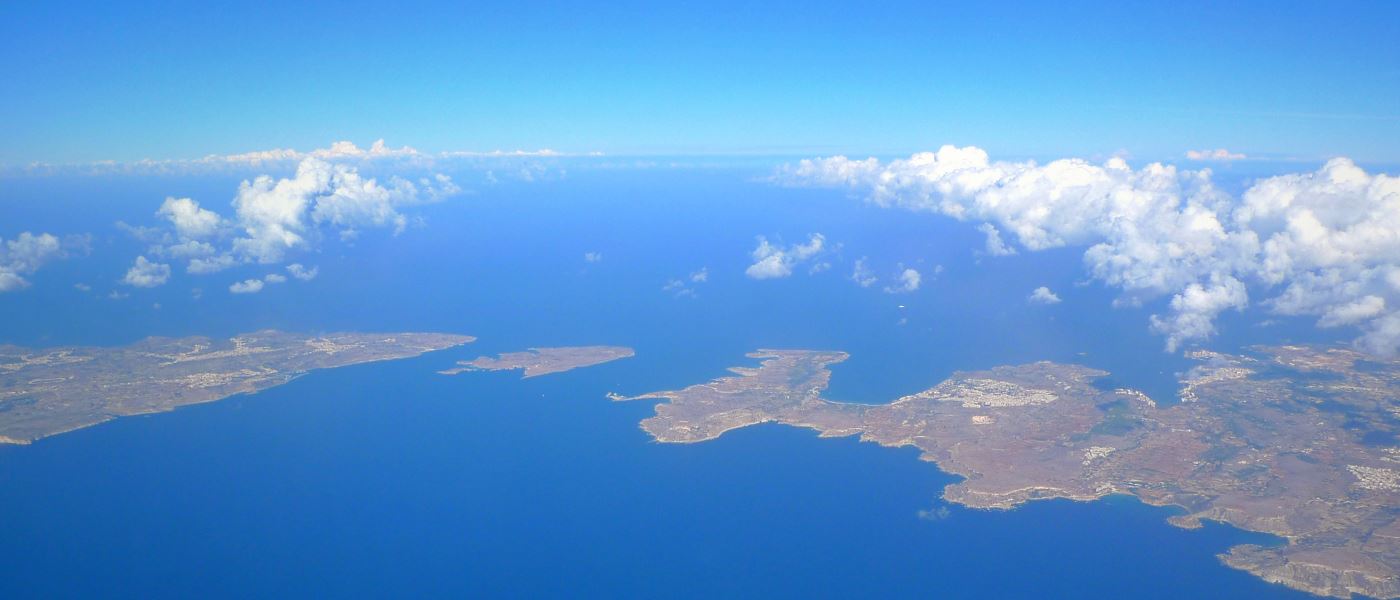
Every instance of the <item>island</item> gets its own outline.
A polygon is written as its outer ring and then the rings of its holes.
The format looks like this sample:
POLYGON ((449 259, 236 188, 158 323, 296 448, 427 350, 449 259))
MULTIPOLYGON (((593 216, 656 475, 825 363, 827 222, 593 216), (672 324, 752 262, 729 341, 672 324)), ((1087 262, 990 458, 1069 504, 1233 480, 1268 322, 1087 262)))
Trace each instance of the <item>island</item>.
POLYGON ((634 356, 633 348, 614 346, 575 346, 568 347, 530 348, 525 351, 500 354, 498 357, 480 357, 470 361, 459 361, 457 367, 440 371, 443 375, 453 375, 468 371, 524 370, 522 378, 528 378, 596 365, 634 356))
POLYGON ((471 342, 471 336, 430 333, 340 333, 321 335, 303 335, 266 330, 217 341, 202 337, 172 339, 153 337, 123 347, 67 347, 32 349, 0 344, 0 443, 25 444, 50 436, 98 424, 120 417, 170 411, 180 406, 216 401, 236 394, 249 393, 280 385, 308 371, 385 360, 405 358, 471 342))
POLYGON ((1170 523, 1193 529, 1207 519, 1283 538, 1279 545, 1237 545, 1220 557, 1225 564, 1270 581, 1319 595, 1344 598, 1357 594, 1380 598, 1400 598, 1400 363, 1340 348, 1285 346, 1256 348, 1241 356, 1201 351, 1190 354, 1199 364, 1181 376, 1180 398, 1163 406, 1139 391, 1113 385, 1103 370, 1046 362, 958 373, 930 388, 885 404, 841 403, 822 398, 834 365, 848 358, 845 353, 801 350, 763 350, 750 354, 760 365, 730 369, 735 374, 681 389, 628 396, 608 394, 613 400, 660 399, 654 414, 640 426, 659 442, 688 443, 712 440, 733 429, 761 423, 776 423, 814 429, 823 437, 852 436, 889 447, 915 446, 922 458, 963 479, 944 490, 946 500, 973 508, 1008 509, 1038 499, 1094 500, 1112 494, 1132 495, 1147 504, 1180 508, 1170 523))

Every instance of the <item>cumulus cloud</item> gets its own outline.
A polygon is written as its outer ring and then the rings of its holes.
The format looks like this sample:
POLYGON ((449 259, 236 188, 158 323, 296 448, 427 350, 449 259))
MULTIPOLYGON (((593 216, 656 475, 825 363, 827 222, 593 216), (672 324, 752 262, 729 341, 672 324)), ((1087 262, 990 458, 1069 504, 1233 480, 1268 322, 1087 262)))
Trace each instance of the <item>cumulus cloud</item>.
POLYGON ((894 285, 888 286, 883 290, 887 293, 908 293, 919 290, 922 278, 919 272, 911 268, 906 268, 901 271, 896 280, 898 282, 894 285))
POLYGON ((1071 246, 1084 247, 1083 264, 1094 279, 1121 290, 1120 304, 1134 305, 1168 296, 1167 313, 1151 316, 1150 328, 1165 336, 1169 350, 1210 337, 1218 314, 1250 305, 1250 286, 1264 295, 1263 305, 1278 314, 1315 316, 1320 326, 1356 326, 1363 332, 1357 344, 1372 352, 1394 354, 1400 347, 1400 196, 1400 178, 1368 173, 1346 158, 1333 159, 1314 172, 1277 176, 1257 181, 1240 197, 1233 197, 1214 186, 1209 170, 1191 171, 1154 163, 1135 170, 1118 157, 1099 164, 1073 158, 1045 163, 992 161, 982 149, 947 147, 887 162, 836 157, 802 161, 779 170, 777 180, 791 185, 843 186, 881 206, 937 213, 978 224, 987 237, 990 255, 1071 246))
POLYGON ((746 276, 755 279, 785 278, 791 275, 794 267, 816 256, 822 251, 825 241, 824 235, 814 232, 806 243, 790 245, 785 248, 771 243, 763 236, 757 237, 758 245, 751 253, 754 263, 746 269, 746 276))
POLYGON ((126 273, 122 281, 124 284, 135 287, 148 288, 155 287, 165 284, 170 277, 171 269, 169 265, 150 261, 143 255, 136 258, 134 264, 126 273))
MULTIPOLYGON (((333 157, 356 156, 403 155, 407 151, 387 149, 379 144, 365 151, 339 145, 302 159, 292 177, 278 178, 266 175, 242 182, 232 202, 233 213, 225 217, 189 198, 167 198, 155 214, 166 223, 166 228, 126 227, 134 236, 153 244, 147 255, 185 261, 187 273, 209 274, 247 263, 273 264, 283 261, 290 252, 314 249, 327 230, 339 233, 343 240, 355 237, 363 228, 391 229, 396 235, 406 229, 408 218, 401 209, 457 194, 461 191, 449 177, 440 174, 412 181, 393 176, 384 183, 362 175, 354 165, 327 161, 333 157)), ((315 269, 291 274, 299 279, 315 277, 315 269)))
POLYGON ((354 167, 326 162, 318 158, 308 158, 301 162, 294 177, 278 179, 266 175, 242 183, 233 203, 237 224, 242 234, 233 240, 233 254, 250 261, 264 263, 279 262, 288 250, 306 246, 313 225, 327 224, 344 231, 354 231, 361 227, 391 227, 397 234, 405 228, 407 220, 397 209, 420 200, 420 191, 413 183, 399 178, 392 179, 387 187, 374 180, 362 177, 354 167))
POLYGON ((1223 161, 1242 160, 1248 157, 1244 154, 1231 152, 1223 148, 1211 150, 1210 149, 1202 150, 1188 150, 1185 155, 1189 160, 1202 161, 1223 161))
POLYGON ((167 198, 158 211, 158 215, 170 221, 180 238, 195 243, 199 240, 211 237, 217 232, 222 223, 221 217, 215 212, 200 208, 198 204, 189 198, 167 198))
POLYGON ((1033 292, 1028 296, 1027 301, 1032 304, 1040 304, 1044 305, 1057 304, 1061 302, 1061 298, 1046 286, 1040 286, 1033 290, 1033 292))
POLYGON ((1247 294, 1244 284, 1238 280, 1227 276, 1213 276, 1209 283, 1192 283, 1171 298, 1172 313, 1166 316, 1153 315, 1150 319, 1152 330, 1167 337, 1166 347, 1170 351, 1176 351, 1184 341, 1207 338, 1215 333, 1214 318, 1226 309, 1241 309, 1247 304, 1247 294))
POLYGON ((50 261, 64 255, 63 245, 57 236, 46 233, 35 234, 31 232, 22 232, 15 238, 7 241, 0 237, 0 293, 17 290, 30 286, 29 281, 23 276, 33 273, 50 261))
POLYGON ((309 157, 325 159, 341 159, 345 158, 362 159, 424 156, 421 152, 406 145, 397 149, 388 147, 382 138, 372 143, 370 148, 363 150, 350 141, 341 141, 333 143, 329 148, 315 150, 309 153, 309 157))
POLYGON ((264 279, 265 282, 271 284, 278 284, 287 282, 287 277, 276 273, 272 273, 265 276, 264 279))
POLYGON ((260 292, 264 287, 264 281, 259 279, 249 279, 234 283, 229 286, 229 292, 236 294, 251 294, 260 292))
POLYGON ((299 263, 293 263, 286 266, 286 269, 291 276, 302 281, 309 281, 315 278, 319 272, 319 268, 315 266, 308 268, 299 263))

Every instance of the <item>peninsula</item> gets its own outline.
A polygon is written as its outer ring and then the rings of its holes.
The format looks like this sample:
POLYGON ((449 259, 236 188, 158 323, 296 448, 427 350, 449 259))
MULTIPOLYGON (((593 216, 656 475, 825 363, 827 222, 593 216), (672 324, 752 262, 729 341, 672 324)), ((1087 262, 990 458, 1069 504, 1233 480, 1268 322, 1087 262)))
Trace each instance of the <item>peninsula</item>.
POLYGON ((1192 529, 1208 519, 1286 539, 1280 546, 1238 545, 1220 557, 1224 563, 1272 582, 1324 596, 1400 598, 1400 362, 1380 360, 1346 349, 1285 346, 1255 349, 1251 356, 1193 352, 1200 364, 1182 376, 1179 401, 1162 407, 1139 391, 1102 385, 1107 373, 1090 368, 1045 362, 957 374, 933 387, 886 404, 837 403, 821 397, 831 376, 829 366, 847 359, 845 353, 798 350, 761 350, 750 355, 760 366, 732 368, 734 375, 681 389, 626 397, 610 394, 612 400, 662 399, 641 427, 659 441, 683 443, 711 440, 735 428, 771 422, 815 429, 824 437, 855 435, 883 446, 919 448, 922 457, 963 478, 943 492, 948 501, 976 508, 1008 509, 1036 499, 1094 500, 1112 494, 1129 494, 1148 504, 1176 506, 1184 511, 1169 522, 1192 529))
POLYGON ((21 444, 125 416, 165 412, 184 405, 210 402, 283 384, 308 371, 407 357, 471 342, 470 336, 428 333, 341 333, 322 335, 302 335, 266 330, 217 341, 201 337, 179 338, 149 338, 124 347, 66 347, 39 349, 0 345, 0 443, 21 444))
POLYGON ((468 371, 524 370, 523 378, 527 378, 591 366, 634 356, 634 350, 628 347, 608 346, 578 346, 570 347, 531 348, 522 352, 505 353, 495 357, 480 357, 470 361, 459 361, 457 367, 438 372, 445 375, 453 375, 468 371))

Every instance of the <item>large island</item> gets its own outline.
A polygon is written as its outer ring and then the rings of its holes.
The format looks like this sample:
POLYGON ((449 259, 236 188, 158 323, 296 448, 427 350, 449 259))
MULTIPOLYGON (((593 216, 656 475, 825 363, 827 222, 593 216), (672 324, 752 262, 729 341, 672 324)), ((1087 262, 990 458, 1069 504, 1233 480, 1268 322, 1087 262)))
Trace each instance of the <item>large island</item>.
POLYGON ((409 357, 473 341, 469 336, 429 333, 341 333, 321 335, 304 335, 262 330, 220 341, 201 337, 179 338, 149 338, 125 347, 68 347, 41 349, 0 346, 0 443, 23 444, 49 436, 97 424, 119 417, 169 411, 181 406, 213 401, 282 384, 310 370, 409 357))
POLYGON ((1107 373, 1090 368, 1046 362, 961 373, 929 389, 886 404, 837 403, 822 398, 831 374, 829 366, 848 358, 845 353, 796 350, 761 350, 750 355, 760 366, 732 368, 735 375, 680 389, 612 399, 664 399, 641 427, 661 442, 702 442, 736 428, 770 422, 812 428, 824 436, 854 436, 886 446, 914 446, 943 469, 964 478, 944 491, 947 500, 975 508, 1008 509, 1032 500, 1054 498, 1092 500, 1111 494, 1130 494, 1149 504, 1179 506, 1184 512, 1170 521, 1181 527, 1199 527, 1203 519, 1281 536, 1287 543, 1272 547, 1240 544, 1221 557, 1226 564, 1271 581, 1316 594, 1344 598, 1354 593, 1386 598, 1400 597, 1400 362, 1376 360, 1350 350, 1287 346, 1258 349, 1251 357, 1196 351, 1200 365, 1183 376, 1179 401, 1162 407, 1140 392, 1102 384, 1107 373))

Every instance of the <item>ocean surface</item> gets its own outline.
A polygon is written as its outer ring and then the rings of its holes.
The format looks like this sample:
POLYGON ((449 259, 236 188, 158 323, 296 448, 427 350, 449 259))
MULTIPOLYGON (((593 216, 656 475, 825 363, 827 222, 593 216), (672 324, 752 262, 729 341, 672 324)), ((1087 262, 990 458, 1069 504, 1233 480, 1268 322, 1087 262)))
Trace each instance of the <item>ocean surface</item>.
MULTIPOLYGON (((318 371, 264 392, 150 416, 128 418, 0 452, 0 597, 523 596, 593 595, 615 597, 810 596, 1254 598, 1307 597, 1222 566, 1214 556, 1231 545, 1274 540, 1217 524, 1189 532, 1165 524, 1172 511, 1118 498, 1093 503, 1039 502, 1011 511, 973 511, 943 504, 938 494, 952 479, 908 449, 889 449, 782 426, 754 426, 699 445, 658 445, 637 427, 651 403, 611 403, 606 392, 632 394, 707 382, 761 346, 845 350, 852 359, 834 367, 830 398, 877 404, 934 385, 955 371, 1039 360, 1077 362, 1110 371, 1115 382, 1168 400, 1176 373, 1190 366, 1147 331, 1147 316, 1161 305, 1112 309, 1113 292, 1083 279, 1078 248, 989 258, 974 227, 941 217, 881 209, 829 190, 786 189, 764 181, 762 169, 593 169, 495 185, 477 184, 463 197, 413 209, 414 223, 400 235, 369 229, 353 240, 328 239, 292 260, 320 268, 316 280, 270 286, 258 295, 230 295, 228 284, 275 270, 254 264, 208 277, 176 273, 165 286, 144 291, 116 284, 144 244, 113 224, 151 225, 165 196, 190 196, 225 214, 239 177, 14 178, 0 187, 0 237, 26 230, 92 234, 89 251, 43 269, 25 292, 0 295, 0 343, 112 345, 150 336, 226 335, 266 328, 294 331, 438 331, 478 335, 477 343, 413 359, 318 371), (635 347, 636 358, 529 380, 514 372, 437 375, 455 360, 528 347, 611 343, 635 347), (786 246, 820 232, 831 251, 782 280, 754 281, 743 276, 759 234, 786 246), (880 289, 904 266, 925 273, 920 291, 889 295, 880 289), (862 256, 883 282, 864 289, 849 280, 854 262, 862 256), (1056 290, 1064 303, 1031 308, 1024 298, 1041 284, 1056 290), (703 268, 709 276, 684 297, 662 287, 703 268)), ((1228 351, 1263 342, 1326 340, 1305 324, 1284 320, 1259 328, 1250 313, 1227 316, 1213 348, 1228 351)))

